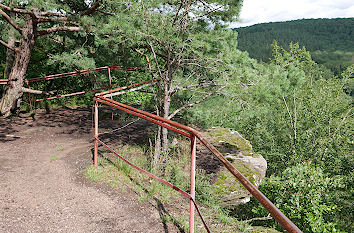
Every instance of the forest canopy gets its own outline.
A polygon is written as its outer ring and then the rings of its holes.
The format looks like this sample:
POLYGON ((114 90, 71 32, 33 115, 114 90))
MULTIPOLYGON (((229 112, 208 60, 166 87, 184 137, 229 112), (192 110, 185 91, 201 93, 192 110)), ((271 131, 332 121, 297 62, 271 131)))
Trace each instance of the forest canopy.
POLYGON ((354 18, 338 18, 334 19, 306 19, 282 22, 264 23, 246 27, 233 29, 238 32, 238 48, 243 51, 247 51, 251 57, 264 62, 268 62, 272 51, 271 45, 275 39, 281 47, 288 49, 291 42, 297 42, 311 52, 312 57, 316 62, 325 66, 338 74, 346 68, 349 64, 354 64, 354 18))

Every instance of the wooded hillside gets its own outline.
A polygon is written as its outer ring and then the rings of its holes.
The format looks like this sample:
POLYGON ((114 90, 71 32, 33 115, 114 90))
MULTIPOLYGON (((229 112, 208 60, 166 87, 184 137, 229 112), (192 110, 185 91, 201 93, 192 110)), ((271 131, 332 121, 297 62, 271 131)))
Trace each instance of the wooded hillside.
POLYGON ((336 19, 306 19, 283 22, 267 23, 254 25, 252 26, 233 29, 238 32, 238 48, 249 53, 250 57, 267 62, 271 56, 272 49, 271 45, 273 40, 277 40, 279 45, 288 49, 290 42, 299 42, 300 46, 305 46, 307 50, 311 52, 312 58, 317 62, 324 65, 334 71, 342 70, 344 66, 354 63, 354 18, 338 18, 336 19))

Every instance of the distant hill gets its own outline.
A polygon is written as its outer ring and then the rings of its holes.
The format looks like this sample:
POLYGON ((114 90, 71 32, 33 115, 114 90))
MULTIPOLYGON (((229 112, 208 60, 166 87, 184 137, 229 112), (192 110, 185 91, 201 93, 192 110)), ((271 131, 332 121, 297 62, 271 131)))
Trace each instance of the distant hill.
POLYGON ((273 40, 277 40, 280 46, 287 48, 290 42, 299 42, 300 46, 305 46, 307 50, 311 52, 313 59, 317 62, 326 66, 336 72, 340 70, 344 67, 354 63, 354 18, 339 18, 335 19, 306 19, 283 22, 269 23, 259 24, 247 27, 235 28, 238 33, 238 48, 249 53, 250 57, 267 62, 271 56, 271 45, 273 40))

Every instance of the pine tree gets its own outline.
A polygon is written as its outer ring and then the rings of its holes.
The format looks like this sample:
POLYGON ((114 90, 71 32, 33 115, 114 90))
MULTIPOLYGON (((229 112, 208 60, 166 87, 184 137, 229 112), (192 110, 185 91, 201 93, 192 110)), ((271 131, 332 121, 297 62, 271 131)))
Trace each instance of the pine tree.
POLYGON ((35 1, 25 2, 27 1, 10 1, 0 1, 0 13, 4 22, 13 28, 8 32, 9 36, 7 42, 0 40, 0 44, 4 46, 9 50, 14 51, 6 53, 8 56, 6 66, 6 70, 5 74, 9 81, 4 91, 0 104, 0 113, 6 117, 10 115, 12 111, 17 109, 18 103, 24 92, 39 94, 43 94, 43 91, 34 90, 24 87, 24 79, 36 41, 42 37, 59 32, 78 32, 84 30, 81 24, 87 16, 97 11, 100 4, 99 2, 94 2, 89 5, 87 5, 81 1, 35 1), (19 38, 18 44, 14 43, 16 38, 19 38), (12 55, 14 57, 12 65, 10 62, 12 55), (12 33, 12 29, 16 31, 16 35, 12 33))

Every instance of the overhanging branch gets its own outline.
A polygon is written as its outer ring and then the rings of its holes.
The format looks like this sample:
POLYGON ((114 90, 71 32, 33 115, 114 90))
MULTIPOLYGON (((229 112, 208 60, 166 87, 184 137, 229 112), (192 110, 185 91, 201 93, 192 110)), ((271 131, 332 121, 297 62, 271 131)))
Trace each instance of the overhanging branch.
POLYGON ((32 14, 32 13, 26 10, 19 8, 12 8, 8 6, 1 4, 0 3, 0 8, 1 8, 10 12, 18 13, 23 14, 32 14))
POLYGON ((145 54, 139 50, 135 48, 134 47, 134 51, 135 51, 141 55, 145 57, 146 61, 147 61, 149 70, 151 71, 151 63, 149 58, 148 55, 145 54))
POLYGON ((94 4, 88 9, 80 14, 80 16, 90 15, 91 14, 97 10, 100 5, 100 3, 96 3, 94 4))
POLYGON ((28 88, 22 87, 22 91, 25 93, 37 94, 41 94, 50 95, 55 93, 55 91, 51 91, 47 92, 45 91, 35 90, 28 88))
POLYGON ((224 86, 223 86, 218 89, 205 95, 204 97, 192 103, 186 104, 176 110, 171 114, 169 116, 167 119, 171 119, 179 112, 183 110, 191 107, 204 101, 211 96, 216 93, 217 93, 224 88, 226 87, 224 86))
POLYGON ((98 9, 96 9, 96 11, 107 15, 113 16, 115 14, 108 12, 98 9))
POLYGON ((0 13, 10 25, 12 25, 15 29, 21 33, 22 32, 22 28, 17 25, 11 18, 11 17, 2 10, 0 8, 0 13))
POLYGON ((212 83, 201 83, 197 84, 193 84, 186 86, 179 87, 175 87, 175 88, 174 92, 182 90, 187 90, 191 88, 198 87, 204 87, 217 86, 221 86, 223 85, 212 83))
POLYGON ((4 45, 6 47, 11 50, 16 51, 18 51, 18 49, 9 45, 9 44, 1 40, 0 39, 0 44, 4 45))
POLYGON ((53 27, 45 30, 39 31, 37 32, 37 36, 41 36, 49 34, 54 32, 63 31, 80 31, 83 29, 79 27, 69 26, 59 26, 57 27, 53 27))
MULTIPOLYGON (((20 7, 16 7, 12 8, 3 4, 0 4, 0 8, 1 8, 10 12, 11 12, 22 14, 33 15, 35 14, 31 11, 25 10, 25 9, 20 7)), ((51 16, 62 17, 66 17, 66 15, 65 14, 49 12, 38 12, 40 16, 51 16)))
MULTIPOLYGON (((38 20, 39 23, 44 22, 50 22, 61 21, 65 21, 69 18, 65 17, 57 17, 53 18, 47 17, 39 17, 38 20)), ((70 23, 72 23, 71 21, 70 23)))

